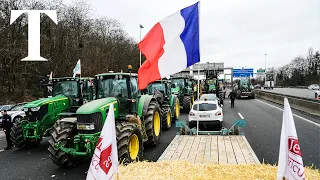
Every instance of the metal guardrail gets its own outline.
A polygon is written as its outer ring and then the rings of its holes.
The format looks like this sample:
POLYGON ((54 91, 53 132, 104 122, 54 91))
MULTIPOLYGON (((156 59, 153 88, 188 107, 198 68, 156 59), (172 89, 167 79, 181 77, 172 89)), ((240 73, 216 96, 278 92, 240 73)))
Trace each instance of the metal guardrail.
POLYGON ((282 93, 277 93, 268 91, 264 91, 259 89, 255 89, 255 91, 258 91, 268 94, 280 95, 284 97, 288 97, 296 99, 299 99, 307 101, 315 102, 320 104, 320 101, 315 99, 308 98, 296 96, 284 94, 282 93))

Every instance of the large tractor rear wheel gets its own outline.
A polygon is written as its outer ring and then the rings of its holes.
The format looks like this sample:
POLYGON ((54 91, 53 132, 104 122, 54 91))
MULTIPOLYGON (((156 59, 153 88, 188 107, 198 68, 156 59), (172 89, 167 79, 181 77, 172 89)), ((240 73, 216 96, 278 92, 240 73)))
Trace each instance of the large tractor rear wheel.
POLYGON ((163 106, 161 110, 162 122, 162 128, 165 130, 167 130, 171 128, 172 121, 171 114, 170 106, 166 104, 165 106, 164 104, 164 108, 163 106))
POLYGON ((14 146, 21 149, 26 149, 38 146, 40 144, 41 140, 29 141, 24 139, 22 127, 21 122, 22 118, 20 117, 16 117, 14 120, 13 127, 11 129, 11 134, 10 132, 11 139, 12 141, 14 146))
POLYGON ((193 96, 184 96, 183 99, 183 109, 185 112, 189 112, 193 104, 192 100, 193 98, 193 96))
POLYGON ((136 124, 127 122, 123 122, 121 123, 117 123, 116 126, 116 134, 117 140, 118 152, 119 162, 122 163, 130 163, 134 161, 139 160, 140 156, 142 156, 143 149, 143 145, 141 132, 136 124))
POLYGON ((53 132, 51 134, 49 141, 49 145, 48 150, 50 154, 49 153, 49 158, 52 159, 55 164, 62 167, 70 167, 76 165, 76 161, 69 156, 68 154, 56 147, 59 141, 61 146, 67 147, 68 142, 68 138, 74 137, 76 133, 76 124, 74 123, 62 121, 58 121, 54 124, 53 128, 53 132))
POLYGON ((160 108, 157 102, 155 101, 151 101, 148 107, 146 116, 145 117, 145 122, 146 132, 148 139, 145 143, 145 145, 150 146, 156 146, 158 145, 160 141, 161 129, 161 115, 160 108))
POLYGON ((178 98, 175 98, 173 106, 174 108, 174 113, 173 111, 174 114, 173 119, 174 121, 179 119, 180 115, 180 103, 178 98))

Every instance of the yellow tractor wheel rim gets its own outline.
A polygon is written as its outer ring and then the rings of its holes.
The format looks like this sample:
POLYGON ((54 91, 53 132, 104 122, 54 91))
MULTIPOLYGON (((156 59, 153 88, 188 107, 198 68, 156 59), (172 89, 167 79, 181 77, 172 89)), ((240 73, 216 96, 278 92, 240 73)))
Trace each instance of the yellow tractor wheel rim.
POLYGON ((160 126, 161 120, 160 116, 158 112, 155 112, 154 117, 153 121, 154 119, 154 132, 156 136, 159 136, 160 132, 160 126))
POLYGON ((130 139, 129 144, 129 151, 130 157, 133 161, 134 160, 137 158, 139 151, 139 139, 137 135, 135 134, 133 134, 130 139))
POLYGON ((171 115, 170 111, 168 111, 167 116, 167 124, 169 128, 171 125, 171 115))
POLYGON ((180 112, 180 106, 178 102, 176 102, 175 112, 176 114, 176 118, 179 118, 180 112))

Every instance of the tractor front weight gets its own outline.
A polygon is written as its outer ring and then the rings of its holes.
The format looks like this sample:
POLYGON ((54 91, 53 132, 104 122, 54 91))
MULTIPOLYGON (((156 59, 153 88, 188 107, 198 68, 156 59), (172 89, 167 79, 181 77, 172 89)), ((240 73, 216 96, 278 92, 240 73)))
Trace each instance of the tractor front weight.
POLYGON ((73 147, 68 148, 61 145, 60 142, 58 142, 57 147, 58 148, 66 153, 76 157, 79 156, 86 157, 84 156, 90 157, 92 156, 95 150, 100 134, 100 132, 93 134, 80 134, 75 136, 73 142, 71 142, 69 143, 73 145, 73 147), (84 149, 81 149, 81 147, 84 147, 84 149))
POLYGON ((23 121, 21 122, 23 134, 24 140, 29 140, 31 139, 36 141, 41 140, 42 136, 40 132, 41 131, 39 127, 40 127, 40 123, 38 121, 34 122, 23 121))

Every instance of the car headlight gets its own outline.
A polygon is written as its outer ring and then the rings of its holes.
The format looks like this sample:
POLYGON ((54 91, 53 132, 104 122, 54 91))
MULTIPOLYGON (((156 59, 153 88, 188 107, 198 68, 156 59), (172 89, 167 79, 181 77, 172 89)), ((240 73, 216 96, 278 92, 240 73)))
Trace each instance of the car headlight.
POLYGON ((94 124, 77 124, 77 129, 80 130, 94 130, 95 128, 94 124))
POLYGON ((40 107, 35 107, 30 109, 32 110, 30 111, 39 111, 40 109, 40 107))

